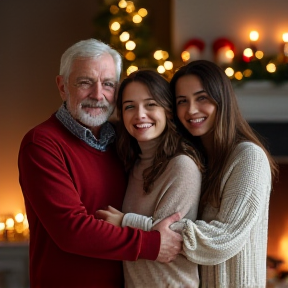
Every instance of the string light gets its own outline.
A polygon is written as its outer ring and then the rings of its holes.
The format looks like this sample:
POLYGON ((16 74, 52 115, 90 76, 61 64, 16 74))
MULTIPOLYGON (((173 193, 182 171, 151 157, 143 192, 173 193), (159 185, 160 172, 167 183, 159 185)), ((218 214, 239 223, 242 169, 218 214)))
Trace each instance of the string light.
POLYGON ((136 47, 136 43, 133 41, 131 40, 127 42, 125 46, 127 50, 130 50, 131 51, 135 49, 136 47))
POLYGON ((119 38, 121 42, 125 42, 129 40, 130 36, 131 35, 127 32, 122 32, 122 33, 119 37, 119 38))
POLYGON ((126 10, 127 13, 131 13, 135 11, 135 7, 133 2, 131 1, 127 1, 127 5, 126 10))
POLYGON ((183 62, 187 62, 190 58, 190 53, 188 51, 184 51, 181 53, 181 57, 183 62))
POLYGON ((276 72, 276 65, 273 63, 269 63, 266 67, 266 68, 269 73, 273 73, 276 72))
POLYGON ((137 14, 133 16, 132 21, 137 24, 142 22, 142 17, 139 15, 137 14))
POLYGON ((119 0, 118 6, 121 8, 126 8, 127 6, 127 2, 125 0, 121 0, 120 2, 119 0))
POLYGON ((138 10, 138 14, 142 17, 146 17, 148 15, 148 11, 144 8, 142 8, 138 10))
POLYGON ((165 73, 166 70, 164 66, 163 65, 159 65, 157 68, 158 73, 161 74, 165 73))
POLYGON ((125 58, 129 61, 134 61, 136 57, 136 55, 131 51, 130 51, 126 53, 125 58))
POLYGON ((112 23, 110 27, 112 31, 118 31, 119 30, 121 26, 119 22, 116 21, 112 23))
POLYGON ((234 70, 230 67, 229 67, 225 69, 225 72, 228 77, 232 77, 234 74, 234 70))
POLYGON ((132 65, 128 67, 127 71, 127 75, 129 75, 133 72, 137 71, 138 69, 138 67, 133 65, 132 65))
POLYGON ((167 70, 172 70, 173 68, 173 63, 170 61, 165 61, 164 64, 164 68, 167 70))
POLYGON ((154 52, 154 55, 153 55, 156 60, 161 60, 163 56, 162 51, 163 50, 158 50, 154 52))
POLYGON ((256 51, 255 53, 255 57, 258 59, 262 59, 264 57, 264 53, 261 51, 256 51))

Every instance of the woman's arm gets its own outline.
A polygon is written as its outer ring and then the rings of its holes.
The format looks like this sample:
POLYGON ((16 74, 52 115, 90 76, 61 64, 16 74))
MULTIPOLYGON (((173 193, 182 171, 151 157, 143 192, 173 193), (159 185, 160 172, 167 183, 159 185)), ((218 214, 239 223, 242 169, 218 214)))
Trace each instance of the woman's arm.
MULTIPOLYGON (((265 216, 267 212, 271 187, 271 176, 269 162, 263 150, 254 144, 248 144, 242 143, 245 148, 235 152, 232 160, 223 180, 223 192, 219 211, 213 219, 204 219, 207 221, 199 221, 193 222, 189 220, 181 220, 184 226, 183 233, 185 255, 193 262, 204 265, 215 265, 227 260, 237 254, 243 247, 251 237, 257 237, 257 235, 252 235, 252 230, 255 225, 263 226, 258 229, 265 229, 265 216)), ((216 209, 216 208, 209 207, 211 216, 216 209)), ((264 239, 258 239, 257 241, 264 241, 264 239)))
MULTIPOLYGON (((157 204, 154 213, 149 217, 133 213, 126 213, 123 218, 122 227, 127 226, 141 229, 147 231, 151 231, 152 227, 165 218, 176 212, 180 212, 182 216, 186 216, 192 220, 196 219, 200 195, 201 183, 201 174, 198 168, 192 159, 187 156, 181 155, 171 159, 163 175, 159 176, 162 180, 169 179, 170 183, 168 189, 160 196, 157 204)), ((178 229, 174 229, 178 232, 178 229)))

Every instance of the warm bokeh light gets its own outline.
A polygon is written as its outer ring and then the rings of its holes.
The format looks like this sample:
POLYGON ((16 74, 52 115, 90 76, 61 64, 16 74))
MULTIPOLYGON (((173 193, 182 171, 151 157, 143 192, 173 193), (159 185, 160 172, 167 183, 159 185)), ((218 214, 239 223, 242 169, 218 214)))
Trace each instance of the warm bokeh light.
POLYGON ((274 63, 270 63, 266 66, 266 70, 270 73, 274 73, 276 70, 276 65, 274 63))
POLYGON ((169 53, 166 51, 162 51, 162 59, 165 60, 169 58, 169 53))
POLYGON ((133 16, 132 21, 137 24, 142 22, 142 17, 139 15, 137 14, 133 16))
POLYGON ((138 69, 138 67, 133 65, 132 64, 129 68, 128 66, 127 72, 127 76, 128 76, 133 72, 137 71, 138 69))
POLYGON ((145 8, 140 8, 138 12, 138 14, 142 17, 143 17, 147 16, 148 12, 145 8))
POLYGON ((243 54, 244 56, 249 58, 253 56, 253 52, 251 48, 246 48, 243 52, 243 54))
POLYGON ((240 71, 237 71, 234 76, 235 78, 236 79, 240 81, 241 79, 242 81, 243 75, 240 71))
POLYGON ((120 2, 119 0, 118 6, 121 8, 126 8, 127 6, 127 2, 125 0, 121 0, 120 2))
POLYGON ((165 73, 166 70, 164 66, 163 65, 159 65, 157 68, 158 73, 161 74, 165 73))
POLYGON ((225 73, 228 77, 232 77, 234 74, 234 70, 230 67, 229 67, 225 69, 225 73))
POLYGON ((131 13, 135 11, 135 7, 133 2, 131 1, 127 1, 127 5, 126 10, 127 13, 131 13))
POLYGON ((115 15, 116 14, 119 12, 119 8, 115 5, 111 5, 110 8, 110 13, 115 15))
POLYGON ((15 215, 15 221, 18 223, 20 223, 24 221, 24 215, 21 213, 19 213, 15 215))
POLYGON ((165 69, 168 70, 172 70, 173 68, 173 63, 170 61, 165 61, 164 64, 165 69))
POLYGON ((286 235, 284 234, 280 240, 279 245, 279 250, 281 251, 279 251, 282 256, 282 258, 288 265, 288 248, 287 250, 288 244, 288 237, 287 233, 286 235))
POLYGON ((131 35, 127 32, 123 32, 119 37, 119 38, 121 42, 125 42, 129 40, 130 36, 131 35))
POLYGON ((161 58, 163 57, 162 50, 157 50, 156 52, 155 50, 153 57, 157 60, 163 59, 161 58))
POLYGON ((257 41, 259 38, 259 33, 256 31, 251 31, 250 34, 250 40, 253 41, 257 41))
POLYGON ((256 51, 255 53, 255 57, 258 59, 262 59, 264 57, 264 53, 261 51, 256 51))
POLYGON ((6 229, 10 229, 14 227, 14 222, 13 218, 8 218, 6 221, 6 229))
POLYGON ((282 38, 285 43, 288 43, 288 33, 283 33, 282 38))
POLYGON ((250 77, 252 74, 252 70, 250 69, 246 69, 243 73, 244 77, 250 77))
POLYGON ((125 58, 129 61, 134 61, 136 57, 136 55, 131 51, 130 51, 126 53, 125 58))
POLYGON ((112 23, 110 27, 111 27, 111 30, 116 31, 118 31, 119 30, 121 26, 119 22, 116 21, 112 23))
POLYGON ((0 223, 0 230, 4 230, 5 228, 5 223, 1 222, 0 223))
POLYGON ((184 51, 181 53, 181 57, 183 62, 187 62, 190 58, 190 53, 188 51, 184 51))
POLYGON ((131 50, 130 51, 135 49, 136 45, 137 44, 133 41, 131 40, 127 42, 125 46, 127 50, 131 50))
POLYGON ((234 54, 233 50, 228 50, 228 52, 227 50, 225 54, 228 59, 233 59, 234 58, 234 54))

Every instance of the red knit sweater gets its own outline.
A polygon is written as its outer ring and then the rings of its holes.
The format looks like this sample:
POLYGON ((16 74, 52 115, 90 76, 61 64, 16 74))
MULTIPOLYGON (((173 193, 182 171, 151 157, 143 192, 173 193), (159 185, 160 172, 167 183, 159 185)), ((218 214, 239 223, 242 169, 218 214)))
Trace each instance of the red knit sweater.
POLYGON ((120 228, 94 218, 95 211, 108 205, 121 209, 123 199, 126 187, 126 181, 123 168, 113 147, 104 153, 91 147, 68 131, 54 115, 27 133, 22 142, 19 154, 19 162, 20 184, 23 192, 30 229, 30 281, 31 287, 68 288, 77 287, 81 288, 102 287, 123 287, 122 260, 136 260, 140 258, 153 260, 157 258, 160 246, 160 235, 157 231, 147 232, 130 228, 120 228))

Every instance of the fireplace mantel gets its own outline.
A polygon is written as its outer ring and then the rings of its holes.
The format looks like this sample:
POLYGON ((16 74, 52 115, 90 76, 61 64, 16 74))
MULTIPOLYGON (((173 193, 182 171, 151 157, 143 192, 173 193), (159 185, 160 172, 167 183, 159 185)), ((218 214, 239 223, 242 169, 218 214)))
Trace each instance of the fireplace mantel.
POLYGON ((242 114, 248 122, 288 122, 288 82, 281 85, 277 85, 271 82, 265 81, 252 81, 244 84, 240 86, 234 88, 242 114))

